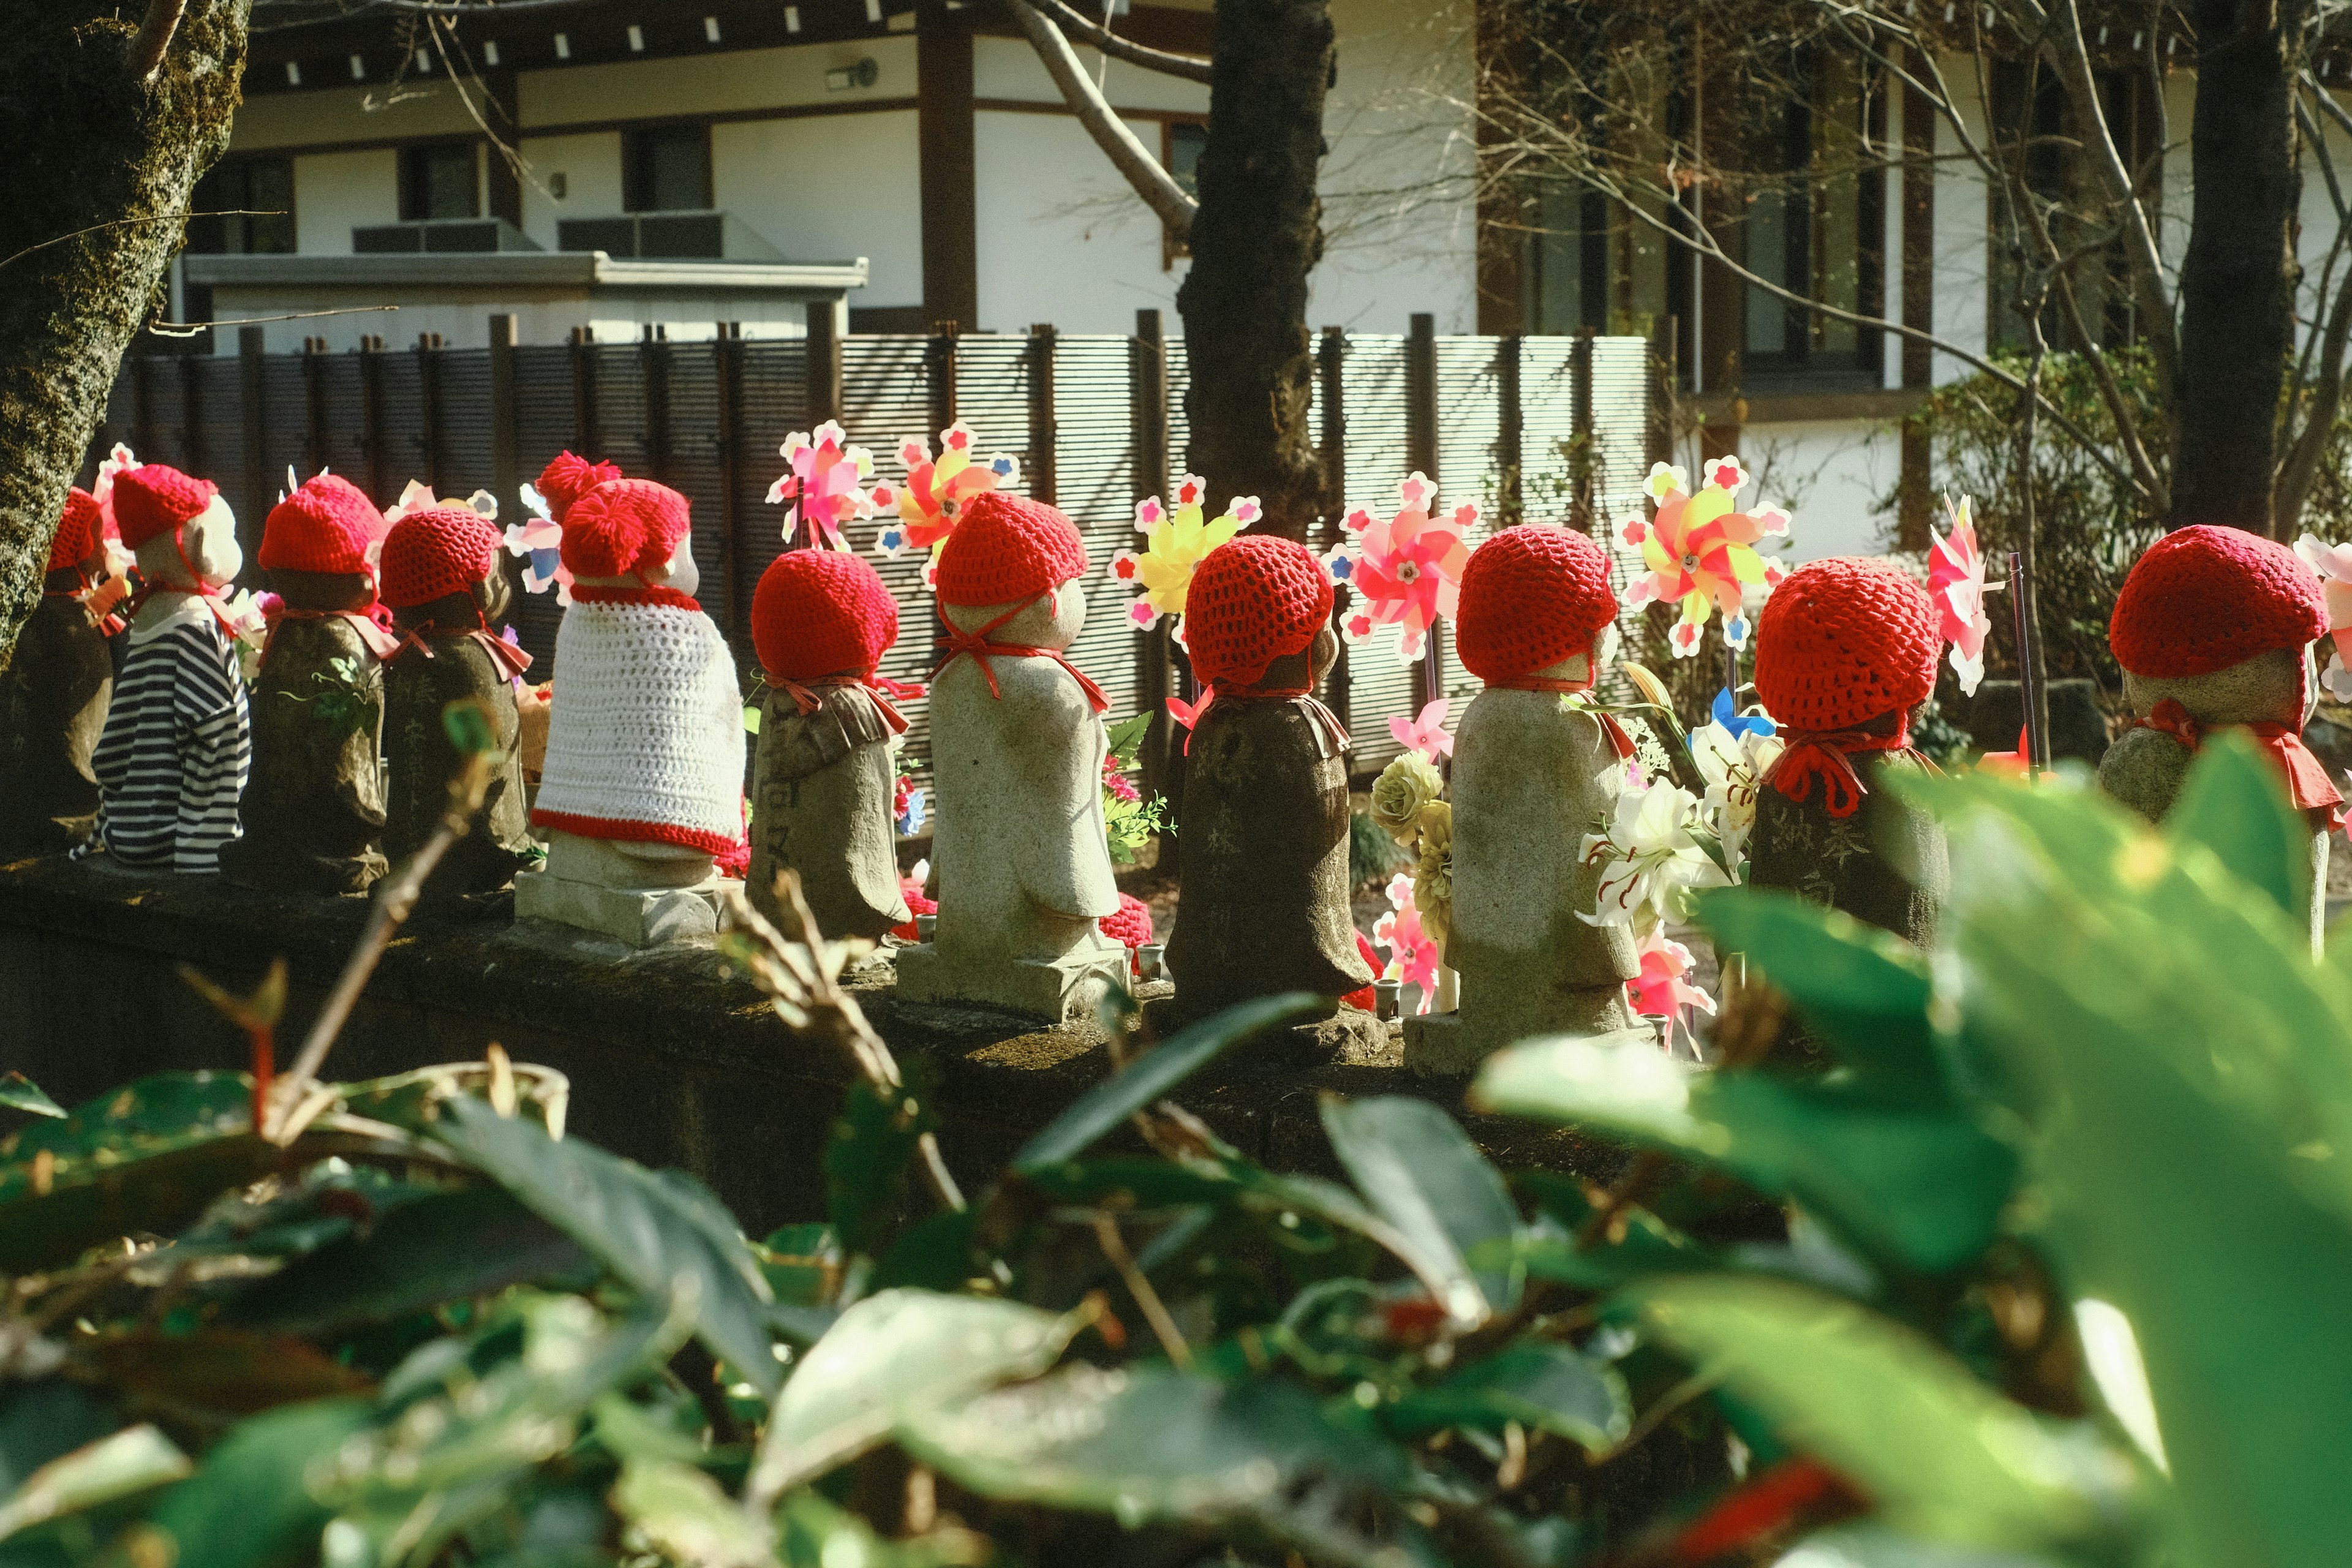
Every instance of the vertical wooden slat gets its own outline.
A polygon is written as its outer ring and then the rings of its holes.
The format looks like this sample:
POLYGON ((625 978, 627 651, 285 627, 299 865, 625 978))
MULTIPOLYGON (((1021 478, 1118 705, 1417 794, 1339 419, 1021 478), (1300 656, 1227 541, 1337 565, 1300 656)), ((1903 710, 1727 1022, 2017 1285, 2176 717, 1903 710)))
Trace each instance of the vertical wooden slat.
POLYGON ((1496 528, 1509 528, 1525 521, 1523 472, 1525 432, 1521 384, 1523 337, 1513 331, 1501 337, 1496 348, 1496 374, 1499 424, 1495 459, 1498 478, 1496 528))
MULTIPOLYGON (((744 345, 738 323, 722 323, 719 335, 713 346, 717 388, 719 456, 721 473, 720 505, 722 582, 726 632, 740 660, 747 626, 740 495, 743 482, 744 431, 744 345)), ((839 375, 836 353, 834 374, 839 375)))
MULTIPOLYGON (((1317 352, 1320 405, 1320 459, 1322 468, 1324 536, 1320 545, 1327 550, 1338 545, 1345 536, 1346 481, 1344 365, 1347 350, 1345 328, 1328 325, 1321 330, 1317 352)), ((1342 637, 1327 682, 1326 698, 1345 728, 1353 729, 1350 711, 1351 684, 1349 644, 1342 637)), ((1352 590, 1342 586, 1335 595, 1332 620, 1335 634, 1352 596, 1352 590)))
POLYGON ((242 437, 243 506, 238 510, 240 542, 248 561, 257 558, 260 529, 268 495, 265 336, 261 327, 248 326, 238 329, 238 357, 242 437))
POLYGON ((154 356, 142 353, 129 356, 132 378, 133 425, 132 446, 142 461, 163 461, 156 446, 152 385, 154 356))
MULTIPOLYGON (((1139 310, 1129 353, 1132 491, 1135 501, 1168 494, 1169 401, 1167 353, 1160 315, 1157 310, 1139 310)), ((1165 622, 1138 637, 1138 708, 1155 715, 1139 756, 1144 792, 1168 795, 1173 786, 1171 763, 1172 727, 1163 707, 1171 681, 1170 629, 1165 622)))
POLYGON ((510 313, 494 313, 488 318, 488 366, 493 487, 502 518, 513 521, 520 519, 521 471, 520 404, 517 378, 518 317, 510 313))
POLYGON ((670 349, 659 327, 648 326, 639 352, 644 391, 646 427, 643 437, 650 477, 657 483, 669 484, 672 477, 671 426, 669 411, 669 382, 670 349))
POLYGON ((1027 466, 1030 495, 1047 504, 1057 504, 1056 425, 1055 415, 1055 366, 1057 329, 1050 322, 1032 325, 1028 349, 1029 447, 1027 466))
POLYGON ((573 452, 590 462, 601 460, 603 441, 596 394, 596 364, 592 331, 586 327, 574 327, 570 340, 573 388, 573 452))
POLYGON ((308 479, 328 466, 326 392, 325 387, 325 341, 316 337, 305 339, 301 363, 305 412, 302 479, 308 479))
POLYGON ((442 361, 438 333, 421 333, 415 350, 418 367, 421 458, 425 482, 438 498, 442 493, 442 361))
POLYGON ((201 357, 192 354, 174 355, 179 367, 184 438, 184 459, 187 471, 200 475, 208 474, 213 467, 204 431, 201 357))
POLYGON ((927 381, 932 429, 925 434, 934 437, 957 420, 957 339, 961 330, 958 321, 944 320, 935 322, 927 348, 927 381))
MULTIPOLYGON (((1438 407, 1434 319, 1432 313, 1412 313, 1404 345, 1406 405, 1407 468, 1424 474, 1433 483, 1443 483, 1438 462, 1437 420, 1438 407)), ((1426 704, 1444 693, 1443 659, 1443 622, 1433 625, 1427 633, 1425 653, 1414 673, 1415 705, 1426 704)))
POLYGON ((1572 527, 1590 534, 1594 527, 1594 478, 1592 378, 1593 371, 1593 331, 1585 327, 1575 333, 1570 362, 1572 461, 1570 499, 1572 527))
POLYGON ((384 502, 387 473, 385 422, 383 402, 382 339, 370 335, 362 337, 360 348, 360 388, 362 406, 362 437, 366 487, 371 497, 380 507, 384 502))
POLYGON ((844 392, 842 351, 835 303, 828 301, 811 301, 806 307, 807 331, 805 370, 807 413, 811 428, 827 420, 837 421, 843 419, 844 392))

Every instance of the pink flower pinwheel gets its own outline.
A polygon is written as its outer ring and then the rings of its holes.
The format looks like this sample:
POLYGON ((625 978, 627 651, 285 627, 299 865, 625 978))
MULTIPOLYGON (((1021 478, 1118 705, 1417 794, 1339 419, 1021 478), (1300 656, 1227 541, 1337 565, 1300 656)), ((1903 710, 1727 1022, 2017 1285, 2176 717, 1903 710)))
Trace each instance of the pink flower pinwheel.
POLYGON ((1372 941, 1388 950, 1391 958, 1381 976, 1421 987, 1417 1013, 1426 1014, 1431 1008, 1442 959, 1442 945, 1424 931, 1414 900, 1412 874, 1400 872, 1385 889, 1392 911, 1380 917, 1373 927, 1372 941))
POLYGON ((940 449, 935 458, 927 439, 916 436, 902 442, 898 455, 908 475, 903 486, 876 485, 872 498, 878 508, 896 510, 898 520, 886 525, 877 539, 877 551, 887 557, 928 551, 933 558, 924 573, 928 583, 935 567, 938 550, 954 527, 963 504, 978 494, 1017 482, 1020 471, 1015 458, 1002 452, 983 461, 975 459, 976 433, 960 420, 940 433, 940 449))
POLYGON ((1986 561, 1979 548, 1972 521, 1969 499, 1963 496, 1956 505, 1946 498, 1951 525, 1948 536, 1937 537, 1930 527, 1929 590, 1940 615, 1939 635, 1951 645, 1948 658, 1963 692, 1973 696, 1984 674, 1983 649, 1991 623, 1984 605, 1986 561))
POLYGON ((1477 506, 1465 503, 1443 521, 1433 519, 1428 509, 1437 486, 1417 470, 1398 485, 1402 504, 1394 518, 1381 522, 1361 508, 1350 512, 1343 521, 1354 539, 1331 552, 1326 563, 1335 580, 1355 590, 1357 601, 1341 621, 1341 632, 1351 642, 1365 642, 1381 626, 1396 625, 1403 628, 1400 654, 1408 663, 1422 658, 1427 632, 1439 618, 1455 615, 1461 575, 1470 552, 1464 536, 1479 520, 1477 506))
POLYGON ((1438 756, 1453 754, 1454 738, 1444 729, 1450 705, 1448 699, 1439 698, 1423 706, 1415 719, 1392 718, 1388 722, 1391 734, 1402 746, 1428 757, 1433 763, 1438 756))
POLYGON ((1696 1055, 1696 1035, 1690 1021, 1693 1009, 1712 1016, 1717 1011, 1713 997, 1685 978, 1693 967, 1693 956, 1685 946, 1666 937, 1662 930, 1652 932, 1639 949, 1641 970, 1639 976, 1626 982, 1630 1005, 1636 1014, 1666 1021, 1668 1047, 1676 1026, 1693 1039, 1696 1055))
POLYGON ((2352 544, 2326 544, 2306 531, 2294 546, 2298 556, 2322 578, 2329 631, 2336 646, 2322 681, 2337 701, 2352 701, 2352 668, 2347 668, 2347 656, 2352 653, 2352 544))
POLYGON ((1620 521, 1620 536, 1626 544, 1640 546, 1647 572, 1634 580, 1625 600, 1629 605, 1658 601, 1678 601, 1682 616, 1669 635, 1675 657, 1695 657, 1708 616, 1718 608, 1725 617, 1725 639, 1733 647, 1744 647, 1750 629, 1743 610, 1744 586, 1753 584, 1774 588, 1786 574, 1783 567, 1760 556, 1754 546, 1763 537, 1786 535, 1790 519, 1784 510, 1765 508, 1750 514, 1734 510, 1737 492, 1750 481, 1736 456, 1726 456, 1708 462, 1706 485, 1694 496, 1682 468, 1663 463, 1654 465, 1644 489, 1655 503, 1655 516, 1646 522, 1635 514, 1620 521))
POLYGON ((838 550, 848 549, 842 531, 845 522, 873 514, 877 502, 860 482, 872 477, 874 463, 866 448, 848 444, 844 430, 835 421, 825 421, 814 431, 791 433, 779 449, 790 467, 773 484, 766 499, 771 505, 792 500, 783 530, 788 540, 800 521, 806 521, 821 544, 838 550))

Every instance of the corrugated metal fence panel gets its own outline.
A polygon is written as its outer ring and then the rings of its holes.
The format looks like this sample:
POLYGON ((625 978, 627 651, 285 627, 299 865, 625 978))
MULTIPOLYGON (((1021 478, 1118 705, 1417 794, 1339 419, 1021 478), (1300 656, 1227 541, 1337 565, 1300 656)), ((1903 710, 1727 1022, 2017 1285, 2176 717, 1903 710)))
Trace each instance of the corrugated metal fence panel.
POLYGON ((1057 339, 1054 384, 1057 504, 1079 526, 1093 566, 1083 584, 1088 601, 1087 623, 1076 647, 1074 660, 1101 685, 1111 704, 1108 716, 1115 721, 1135 712, 1139 699, 1139 636, 1126 617, 1133 591, 1109 575, 1109 559, 1119 551, 1135 548, 1139 539, 1133 527, 1131 360, 1128 338, 1112 336, 1081 336, 1057 339))
MULTIPOLYGON (((936 451, 938 432, 931 429, 926 339, 919 336, 848 335, 842 340, 844 424, 851 441, 872 450, 878 473, 897 484, 905 478, 897 455, 903 440, 921 435, 930 440, 936 451)), ((898 640, 882 663, 882 672, 902 680, 925 680, 932 662, 936 633, 929 592, 921 581, 926 557, 919 552, 888 559, 875 554, 874 542, 887 520, 877 518, 845 530, 852 547, 874 563, 901 606, 898 640)), ((929 771, 928 699, 913 699, 898 705, 909 722, 900 767, 927 785, 929 771)))
MULTIPOLYGON (((700 580, 697 597, 731 643, 740 628, 730 626, 726 590, 726 553, 718 375, 715 342, 687 342, 666 346, 668 458, 666 482, 689 499, 693 521, 691 544, 700 580)), ((743 611, 748 617, 750 583, 741 585, 743 611)))
MULTIPOLYGON (((243 479, 244 422, 237 366, 233 360, 197 356, 191 358, 198 402, 198 434, 202 448, 210 456, 213 476, 226 493, 237 498, 246 488, 243 479)), ((274 489, 269 496, 231 500, 241 519, 250 514, 257 526, 267 514, 258 509, 274 500, 274 489)))
MULTIPOLYGON (((461 501, 478 490, 494 490, 496 480, 493 417, 489 389, 488 350, 437 350, 436 381, 438 422, 436 437, 437 480, 441 495, 461 501)), ((501 524, 518 520, 502 516, 501 524)))
POLYGON ((1190 381, 1188 350, 1181 333, 1166 342, 1168 393, 1169 450, 1165 466, 1171 488, 1188 469, 1189 424, 1187 399, 1190 381))
MULTIPOLYGON (((302 355, 275 355, 266 358, 264 374, 264 494, 255 499, 257 525, 281 489, 289 468, 305 479, 307 398, 302 355)), ((258 526, 251 537, 258 539, 258 526)))
POLYGON ((424 413, 419 357, 413 353, 387 353, 378 355, 383 395, 383 447, 377 459, 378 477, 370 495, 381 507, 394 503, 411 479, 423 479, 425 454, 424 413))
POLYGON ((316 356, 318 384, 322 416, 316 467, 299 468, 300 478, 307 479, 320 467, 365 486, 366 428, 360 358, 356 353, 323 353, 316 356))
MULTIPOLYGON (((549 461, 573 444, 576 427, 572 351, 566 345, 520 347, 515 353, 518 450, 522 482, 532 482, 549 461)), ((509 616, 526 648, 536 658, 531 679, 545 679, 552 668, 554 643, 562 611, 552 585, 544 593, 521 595, 509 616)))
POLYGON ((618 464, 627 475, 646 475, 651 472, 642 348, 636 344, 597 345, 593 349, 596 418, 599 450, 593 456, 618 464))
POLYGON ((1649 466, 1647 447, 1648 342, 1638 336, 1599 337, 1593 341, 1591 400, 1596 469, 1593 486, 1596 530, 1617 554, 1624 574, 1620 582, 1628 584, 1641 570, 1639 547, 1622 545, 1614 525, 1620 519, 1637 511, 1647 513, 1643 488, 1649 466))
MULTIPOLYGON (((1342 398, 1346 425, 1344 501, 1348 510, 1361 508, 1381 518, 1391 516, 1399 505, 1397 484, 1406 477, 1407 415, 1404 337, 1397 334, 1355 334, 1349 337, 1342 366, 1342 398)), ((1386 721, 1412 712, 1416 667, 1400 657, 1401 632, 1391 626, 1349 648, 1349 719, 1354 747, 1354 772, 1377 771, 1400 752, 1386 721)))
MULTIPOLYGON (((813 422, 807 412, 807 360, 804 342, 796 340, 749 340, 742 348, 744 456, 738 477, 737 497, 746 617, 758 580, 782 546, 782 505, 768 505, 766 496, 783 466, 780 449, 787 434, 810 429, 813 422)), ((888 452, 877 449, 876 463, 887 470, 891 463, 888 452)))
MULTIPOLYGON (((1504 340, 1494 336, 1438 337, 1434 345, 1437 415, 1436 437, 1440 488, 1436 501, 1442 515, 1466 502, 1479 506, 1481 518, 1466 536, 1474 548, 1494 530, 1500 484, 1497 448, 1503 425, 1497 360, 1504 340)), ((1444 693, 1453 700, 1452 715, 1456 721, 1468 699, 1484 688, 1455 658, 1449 631, 1442 664, 1444 693)))

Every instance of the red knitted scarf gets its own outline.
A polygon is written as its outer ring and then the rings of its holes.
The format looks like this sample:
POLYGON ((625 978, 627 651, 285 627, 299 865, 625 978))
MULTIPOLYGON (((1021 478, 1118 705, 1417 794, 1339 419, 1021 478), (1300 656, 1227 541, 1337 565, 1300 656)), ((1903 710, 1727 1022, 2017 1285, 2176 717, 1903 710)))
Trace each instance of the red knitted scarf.
POLYGON ((948 650, 931 672, 932 682, 958 658, 971 656, 983 671, 992 699, 1001 700, 1001 688, 991 660, 995 657, 1049 658, 1059 665, 1079 684, 1095 713, 1104 713, 1109 706, 1108 697, 1095 681, 1071 663, 1063 650, 1026 645, 992 644, 987 637, 1045 595, 1042 593, 1024 601, 973 632, 966 633, 950 629, 950 635, 936 639, 937 645, 948 650))
POLYGON ((1901 712, 1891 734, 1876 735, 1856 729, 1830 731, 1781 731, 1787 746, 1764 780, 1792 801, 1802 802, 1809 796, 1812 779, 1819 777, 1823 783, 1826 807, 1832 817, 1852 816, 1867 792, 1850 757, 1856 752, 1903 752, 1932 772, 1935 764, 1909 746, 1908 712, 1901 712))
POLYGON ((2329 779, 2326 768, 2301 740, 2300 733, 2283 723, 2271 721, 2211 727, 2198 721, 2174 698, 2161 700, 2151 715, 2136 721, 2134 726, 2165 733, 2193 754, 2200 749, 2202 738, 2214 728, 2235 728, 2250 733, 2271 756, 2284 776, 2297 807, 2307 810, 2326 809, 2331 831, 2344 826, 2343 796, 2329 779))

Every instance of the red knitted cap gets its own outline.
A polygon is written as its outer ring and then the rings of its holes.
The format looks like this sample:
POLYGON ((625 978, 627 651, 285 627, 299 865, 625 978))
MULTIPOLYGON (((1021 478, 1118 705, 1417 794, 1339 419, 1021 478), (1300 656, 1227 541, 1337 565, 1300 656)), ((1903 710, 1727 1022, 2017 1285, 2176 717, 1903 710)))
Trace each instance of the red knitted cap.
POLYGON ((1244 534, 1210 550, 1195 569, 1186 591, 1184 638, 1195 675, 1204 682, 1257 683, 1275 658, 1306 651, 1330 617, 1334 587, 1322 564, 1304 544, 1275 534, 1244 534))
POLYGON ((54 539, 47 570, 52 573, 75 567, 99 550, 102 539, 103 515, 97 500, 89 492, 77 487, 69 488, 54 539))
POLYGON ((1526 677, 1575 655, 1592 653, 1597 637, 1617 618, 1618 602, 1609 582, 1610 557, 1596 542, 1578 531, 1547 524, 1523 524, 1495 533, 1474 550, 1462 574, 1455 632, 1457 652, 1465 667, 1486 682, 1526 677))
POLYGON ((495 568, 502 536, 493 522, 467 508, 436 507, 407 514, 393 525, 385 538, 380 559, 380 598, 394 609, 419 606, 485 581, 495 568))
POLYGON ((1800 732, 1847 730, 1890 712, 1908 710, 1925 700, 1934 689, 1939 644, 1937 612, 1927 591, 1894 564, 1868 559, 1832 557, 1802 565, 1772 592, 1758 620, 1755 681, 1758 693, 1771 718, 1800 732))
POLYGON ((543 468, 534 486, 549 505, 553 520, 561 525, 572 504, 602 484, 624 477, 619 466, 607 461, 590 463, 567 450, 561 453, 543 468))
POLYGON ((146 464, 121 471, 114 477, 111 501, 119 532, 126 547, 134 551, 151 539, 174 531, 204 511, 219 493, 216 485, 162 464, 146 464))
POLYGON ((2328 630, 2324 590, 2316 574, 2285 546, 2234 528, 2196 524, 2173 531, 2153 544, 2134 564, 2120 592, 2110 619, 2110 647, 2123 669, 2147 678, 2177 679, 2210 674, 2269 651, 2303 647, 2328 630))
POLYGON ((1084 574, 1089 567, 1088 552, 1074 523, 1055 507, 994 489, 972 497, 964 503, 961 516, 942 547, 937 563, 937 595, 941 605, 974 607, 1028 600, 1084 574))
POLYGON ((619 479, 606 481, 572 503, 562 513, 562 563, 577 576, 613 577, 656 573, 666 567, 690 530, 689 502, 681 493, 648 479, 619 479))
POLYGON ((845 671, 870 672, 898 638, 898 605, 877 571, 862 557, 832 550, 803 549, 780 554, 766 570, 756 588, 751 612, 751 633, 761 665, 775 679, 802 680, 845 671))
POLYGON ((320 473, 275 506, 268 516, 257 560, 263 569, 330 574, 355 574, 368 572, 367 549, 384 534, 386 525, 382 514, 361 490, 343 478, 320 473))

